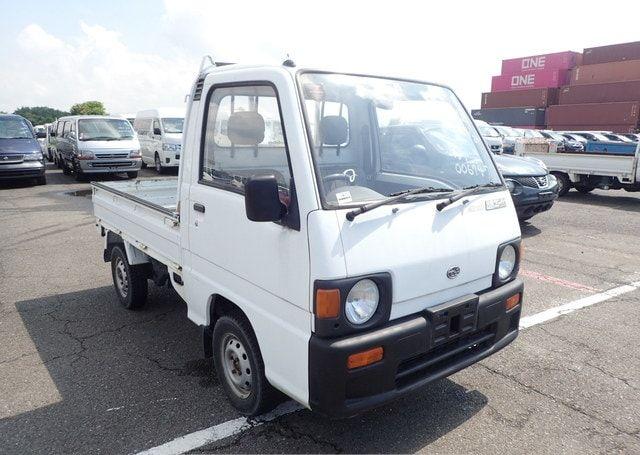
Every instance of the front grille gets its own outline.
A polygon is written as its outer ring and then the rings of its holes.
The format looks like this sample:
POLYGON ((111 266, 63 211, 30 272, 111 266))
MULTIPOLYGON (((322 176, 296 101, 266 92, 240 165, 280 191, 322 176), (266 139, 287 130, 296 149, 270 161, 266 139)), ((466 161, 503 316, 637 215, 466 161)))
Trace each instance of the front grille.
POLYGON ((540 176, 532 177, 534 176, 516 177, 509 177, 513 180, 524 186, 532 188, 544 188, 548 185, 548 180, 546 174, 545 176, 540 176))
POLYGON ((127 152, 123 153, 116 153, 100 154, 96 154, 96 158, 99 159, 115 159, 128 158, 129 154, 130 153, 127 152))
POLYGON ((97 168, 103 168, 124 167, 130 167, 134 164, 130 161, 118 161, 114 162, 102 163, 97 162, 93 162, 89 164, 90 167, 97 168))
POLYGON ((13 155, 4 155, 0 156, 0 165, 3 164, 13 164, 22 163, 23 161, 23 155, 21 154, 17 154, 13 155))

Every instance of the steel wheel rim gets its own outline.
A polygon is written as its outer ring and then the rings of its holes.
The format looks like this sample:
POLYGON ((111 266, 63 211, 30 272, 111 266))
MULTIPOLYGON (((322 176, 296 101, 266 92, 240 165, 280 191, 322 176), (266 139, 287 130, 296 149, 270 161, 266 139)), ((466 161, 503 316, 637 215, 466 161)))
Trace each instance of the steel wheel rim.
POLYGON ((235 395, 242 399, 246 399, 252 393, 253 373, 248 355, 241 341, 234 335, 228 333, 224 335, 220 348, 221 352, 222 363, 225 379, 228 384, 235 395))
POLYGON ((129 285, 127 271, 124 262, 121 258, 117 258, 116 263, 115 272, 116 278, 115 276, 116 285, 120 293, 123 297, 127 297, 129 285))

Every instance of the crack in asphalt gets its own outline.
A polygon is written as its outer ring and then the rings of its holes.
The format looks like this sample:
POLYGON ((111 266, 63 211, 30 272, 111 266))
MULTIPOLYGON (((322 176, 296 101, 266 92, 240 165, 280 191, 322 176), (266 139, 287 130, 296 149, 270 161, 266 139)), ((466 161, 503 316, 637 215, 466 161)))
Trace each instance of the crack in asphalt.
POLYGON ((591 414, 577 405, 566 401, 546 392, 544 392, 531 385, 525 383, 514 376, 508 374, 496 369, 492 368, 481 362, 478 365, 491 373, 513 382, 528 390, 552 401, 560 404, 571 410, 580 414, 588 418, 608 425, 614 429, 620 434, 630 436, 640 440, 640 428, 632 431, 625 430, 621 428, 615 423, 605 418, 592 414, 591 414))

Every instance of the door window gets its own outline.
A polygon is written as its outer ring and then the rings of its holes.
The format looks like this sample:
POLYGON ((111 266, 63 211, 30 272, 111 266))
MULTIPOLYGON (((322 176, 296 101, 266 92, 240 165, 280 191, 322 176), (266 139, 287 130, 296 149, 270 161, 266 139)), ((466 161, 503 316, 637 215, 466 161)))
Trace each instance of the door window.
POLYGON ((156 130, 160 130, 160 124, 158 120, 156 118, 153 122, 153 125, 152 134, 156 135, 156 130))
POLYGON ((290 184, 292 177, 278 98, 274 88, 268 85, 222 87, 214 90, 208 98, 204 139, 200 165, 200 183, 212 185, 233 191, 243 193, 245 183, 250 176, 272 174, 276 176, 280 187, 283 202, 288 205, 290 184))
POLYGON ((70 131, 71 126, 72 122, 68 122, 68 121, 64 123, 64 126, 63 137, 68 137, 68 134, 70 131))

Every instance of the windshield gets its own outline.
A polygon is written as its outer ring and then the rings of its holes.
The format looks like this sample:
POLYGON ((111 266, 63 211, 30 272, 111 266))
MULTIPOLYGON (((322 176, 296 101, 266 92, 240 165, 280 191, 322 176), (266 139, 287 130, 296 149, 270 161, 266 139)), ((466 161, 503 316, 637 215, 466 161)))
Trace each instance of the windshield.
POLYGON ((538 131, 534 130, 524 130, 524 136, 528 138, 543 138, 544 140, 544 136, 538 131))
POLYGON ((507 137, 520 137, 523 135, 514 129, 506 126, 495 125, 494 128, 501 134, 507 137))
POLYGON ((477 124, 479 125, 477 125, 481 135, 484 137, 501 137, 498 133, 494 128, 487 125, 477 124))
POLYGON ((0 139, 33 139, 33 135, 26 121, 20 118, 12 117, 7 118, 0 118, 0 139))
POLYGON ((103 140, 108 141, 133 139, 134 133, 130 123, 126 119, 103 118, 97 118, 95 119, 82 119, 78 120, 78 139, 81 141, 92 141, 103 140))
POLYGON ((183 133, 183 128, 184 118, 162 118, 162 122, 163 128, 165 133, 183 133))
POLYGON ((567 138, 565 138, 561 135, 555 132, 549 131, 544 132, 553 139, 559 141, 563 141, 567 138))
POLYGON ((304 73, 299 79, 304 99, 304 107, 320 190, 325 206, 333 207, 351 205, 378 200, 398 192, 423 187, 452 190, 491 183, 501 183, 500 178, 481 138, 477 133, 468 115, 456 97, 449 89, 434 85, 362 76, 334 74, 304 73))

